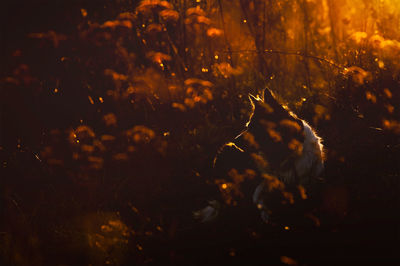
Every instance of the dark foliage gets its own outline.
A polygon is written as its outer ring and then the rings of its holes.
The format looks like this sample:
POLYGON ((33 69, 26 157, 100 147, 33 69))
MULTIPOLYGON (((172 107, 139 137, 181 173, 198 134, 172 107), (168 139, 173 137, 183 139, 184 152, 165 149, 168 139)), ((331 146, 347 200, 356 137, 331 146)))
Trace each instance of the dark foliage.
MULTIPOLYGON (((177 1, 137 1, 129 0, 107 1, 9 1, 1 7, 0 140, 0 265, 265 265, 328 265, 349 264, 394 265, 398 264, 400 164, 400 85, 399 74, 400 37, 397 27, 399 12, 394 2, 384 1, 377 6, 367 1, 356 0, 324 1, 177 1), (323 139, 327 157, 324 183, 305 191, 287 187, 295 195, 293 203, 282 204, 282 195, 277 195, 272 211, 275 217, 270 224, 263 223, 258 212, 244 195, 242 204, 228 206, 215 222, 201 224, 193 218, 193 212, 205 206, 208 200, 221 192, 214 189, 217 182, 212 173, 213 160, 221 146, 242 132, 252 110, 248 94, 259 95, 267 85, 277 95, 282 105, 286 104, 300 117, 310 122, 323 139)), ((238 166, 232 174, 248 177, 253 174, 238 166)), ((233 158, 242 161, 249 158, 233 158)))

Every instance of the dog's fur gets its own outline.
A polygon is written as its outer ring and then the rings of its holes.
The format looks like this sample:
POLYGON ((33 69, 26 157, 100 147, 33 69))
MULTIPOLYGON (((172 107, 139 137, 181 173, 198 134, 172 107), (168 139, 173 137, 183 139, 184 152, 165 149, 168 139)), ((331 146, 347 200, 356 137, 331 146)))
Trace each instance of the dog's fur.
MULTIPOLYGON (((221 193, 225 196, 222 201, 236 205, 235 197, 245 198, 247 193, 252 193, 252 201, 261 212, 261 216, 265 222, 269 220, 269 212, 266 201, 266 195, 270 189, 267 177, 274 176, 277 185, 306 185, 315 182, 324 170, 324 155, 321 140, 307 122, 298 118, 280 104, 270 90, 266 88, 262 99, 249 95, 254 110, 244 131, 231 142, 222 147, 214 162, 214 167, 216 179, 215 183, 219 185, 221 193), (261 181, 257 181, 261 175, 261 181)), ((207 207, 195 213, 195 217, 204 222, 214 219, 217 215, 220 203, 214 200, 207 207)))

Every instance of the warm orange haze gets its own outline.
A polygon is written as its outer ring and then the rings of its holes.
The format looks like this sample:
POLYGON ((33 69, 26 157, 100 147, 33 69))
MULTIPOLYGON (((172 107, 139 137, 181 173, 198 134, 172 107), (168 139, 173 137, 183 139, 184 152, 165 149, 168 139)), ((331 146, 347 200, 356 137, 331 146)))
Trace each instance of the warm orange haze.
POLYGON ((400 262, 397 247, 399 227, 398 204, 400 167, 400 0, 202 0, 28 1, 6 1, 1 8, 3 23, 1 32, 0 113, 0 265, 349 265, 396 265, 400 262))

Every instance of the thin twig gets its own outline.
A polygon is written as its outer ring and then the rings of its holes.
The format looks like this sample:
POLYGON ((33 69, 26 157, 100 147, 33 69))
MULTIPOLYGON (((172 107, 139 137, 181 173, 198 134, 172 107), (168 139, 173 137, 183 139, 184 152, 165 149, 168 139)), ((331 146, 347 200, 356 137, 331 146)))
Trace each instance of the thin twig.
MULTIPOLYGON (((304 38, 304 54, 307 55, 308 55, 308 35, 310 31, 310 27, 308 19, 308 15, 307 4, 305 0, 303 0, 300 5, 303 10, 303 18, 304 38)), ((307 74, 306 77, 307 86, 308 90, 311 90, 311 81, 310 68, 307 60, 304 60, 304 64, 306 71, 307 74)), ((309 57, 305 57, 303 58, 307 58, 309 57)))
POLYGON ((335 31, 335 26, 336 28, 334 14, 335 13, 334 6, 335 8, 333 0, 329 0, 327 1, 328 5, 328 7, 329 13, 328 11, 329 16, 329 20, 331 29, 330 31, 332 42, 332 44, 335 56, 335 60, 338 61, 339 59, 339 57, 337 47, 337 39, 335 31))
POLYGON ((222 4, 220 0, 218 0, 219 8, 222 24, 224 40, 228 50, 228 55, 230 58, 230 63, 232 67, 234 67, 233 63, 232 54, 231 50, 232 50, 227 38, 226 33, 226 29, 224 19, 222 4))
POLYGON ((263 4, 263 30, 262 45, 263 51, 265 48, 265 43, 266 27, 266 1, 264 1, 263 4))
MULTIPOLYGON (((275 50, 269 49, 262 52, 266 53, 277 54, 291 55, 304 57, 309 58, 323 62, 324 62, 337 68, 341 70, 345 69, 346 68, 336 63, 331 60, 308 54, 309 53, 305 54, 304 52, 298 51, 289 51, 275 50)), ((229 52, 231 53, 259 53, 259 51, 258 50, 254 50, 248 49, 250 50, 235 50, 229 52)))

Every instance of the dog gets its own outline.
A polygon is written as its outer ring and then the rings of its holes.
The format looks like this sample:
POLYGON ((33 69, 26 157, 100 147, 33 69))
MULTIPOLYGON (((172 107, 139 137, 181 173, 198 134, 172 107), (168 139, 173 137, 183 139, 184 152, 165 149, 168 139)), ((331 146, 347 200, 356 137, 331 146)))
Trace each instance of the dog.
POLYGON ((253 108, 253 112, 243 131, 232 141, 222 146, 215 157, 213 167, 215 178, 213 182, 218 188, 220 200, 210 200, 208 206, 194 213, 194 216, 202 222, 208 222, 214 220, 218 215, 223 204, 234 206, 240 205, 240 201, 252 201, 251 205, 255 206, 260 211, 262 220, 267 223, 270 218, 270 211, 268 207, 268 194, 274 190, 280 190, 288 202, 293 202, 292 194, 285 192, 285 186, 296 186, 301 190, 305 186, 319 181, 324 169, 324 150, 321 139, 307 122, 299 118, 287 108, 280 104, 273 93, 268 88, 264 90, 262 98, 256 97, 250 94, 249 98, 253 108), (251 198, 247 194, 252 194, 251 198))

